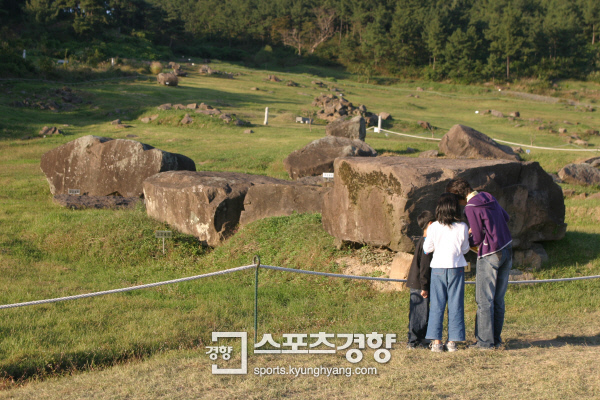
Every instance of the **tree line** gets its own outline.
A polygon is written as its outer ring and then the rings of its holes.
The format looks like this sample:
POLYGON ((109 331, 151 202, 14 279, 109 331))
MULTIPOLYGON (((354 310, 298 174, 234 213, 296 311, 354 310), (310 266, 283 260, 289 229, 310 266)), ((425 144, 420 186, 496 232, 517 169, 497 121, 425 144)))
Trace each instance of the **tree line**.
POLYGON ((595 0, 264 0, 0 0, 0 26, 4 48, 9 47, 11 41, 26 38, 51 38, 56 42, 74 40, 83 43, 123 36, 145 37, 155 46, 165 46, 173 51, 196 55, 209 44, 214 48, 231 49, 230 58, 247 58, 266 49, 281 49, 281 54, 291 53, 306 60, 319 60, 341 64, 360 74, 420 75, 426 78, 465 81, 484 79, 511 79, 522 77, 556 78, 593 76, 599 64, 598 33, 600 22, 600 2, 595 0))

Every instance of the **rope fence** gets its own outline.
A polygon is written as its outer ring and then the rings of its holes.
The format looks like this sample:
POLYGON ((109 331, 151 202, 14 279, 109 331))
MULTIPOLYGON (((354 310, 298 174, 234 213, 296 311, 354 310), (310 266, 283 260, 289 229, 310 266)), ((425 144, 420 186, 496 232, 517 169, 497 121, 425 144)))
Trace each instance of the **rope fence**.
MULTIPOLYGON (((557 151, 580 152, 599 152, 600 148, 588 149, 576 148, 578 149, 567 149, 552 147, 543 147, 524 144, 511 142, 498 139, 492 138, 494 141, 527 148, 547 150, 557 151)), ((431 138, 397 132, 392 131, 380 128, 371 127, 366 130, 373 130, 376 132, 382 132, 394 134, 400 136, 415 138, 424 140, 437 141, 441 141, 441 138, 431 138)))
MULTIPOLYGON (((120 293, 178 283, 227 274, 250 269, 256 269, 257 273, 259 268, 285 272, 338 278, 362 280, 405 283, 407 279, 398 279, 352 275, 340 274, 281 267, 260 264, 260 259, 256 256, 252 264, 233 268, 204 274, 148 284, 96 292, 56 298, 3 305, 0 305, 0 309, 6 309, 59 302, 94 297, 116 293, 120 293)), ((599 279, 600 275, 565 278, 534 280, 529 280, 509 281, 508 284, 527 284, 548 283, 574 281, 593 279, 599 279)), ((466 281, 465 284, 474 285, 475 281, 466 281)))

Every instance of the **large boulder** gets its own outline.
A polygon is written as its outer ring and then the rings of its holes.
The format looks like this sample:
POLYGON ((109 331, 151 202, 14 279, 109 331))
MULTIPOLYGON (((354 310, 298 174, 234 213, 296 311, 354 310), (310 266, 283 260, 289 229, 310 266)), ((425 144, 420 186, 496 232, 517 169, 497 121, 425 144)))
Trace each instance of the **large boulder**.
POLYGON ((521 163, 502 160, 436 159, 401 157, 355 158, 337 158, 334 164, 335 175, 333 189, 325 195, 322 215, 324 228, 338 240, 386 247, 396 251, 411 252, 414 246, 411 237, 423 234, 417 224, 417 216, 424 210, 434 211, 439 197, 450 180, 459 177, 466 179, 475 189, 489 192, 495 196, 511 217, 509 225, 513 238, 513 246, 518 249, 528 249, 533 242, 562 239, 566 231, 564 202, 562 190, 536 162, 521 163))
POLYGON ((327 136, 345 137, 351 139, 356 139, 364 141, 366 136, 366 123, 364 118, 360 116, 357 116, 350 119, 342 118, 336 120, 330 123, 326 126, 326 132, 327 136))
POLYGON ((333 172, 333 163, 335 158, 351 156, 368 157, 376 156, 377 152, 367 144, 360 140, 353 140, 345 137, 327 136, 310 143, 302 149, 292 152, 284 161, 284 166, 291 179, 297 179, 302 177, 319 175, 325 172, 333 172))
POLYGON ((249 188, 255 185, 281 182, 281 180, 269 177, 228 172, 205 172, 171 171, 154 175, 144 181, 144 193, 146 204, 147 214, 151 217, 168 224, 180 231, 195 236, 210 246, 216 246, 225 238, 232 234, 238 224, 244 205, 244 200, 249 188))
POLYGON ((600 157, 593 157, 583 160, 582 163, 584 163, 589 164, 594 167, 600 168, 600 157))
POLYGON ((195 171, 195 163, 190 159, 182 155, 163 151, 146 144, 131 140, 119 139, 113 139, 89 135, 77 139, 47 152, 41 157, 41 168, 45 175, 50 186, 50 190, 53 195, 68 194, 69 189, 79 189, 81 194, 96 196, 118 195, 126 197, 140 197, 143 193, 142 183, 145 179, 160 172, 174 170, 184 170, 195 171))
POLYGON ((569 164, 564 167, 557 173, 561 180, 569 183, 583 185, 600 185, 600 170, 596 168, 590 163, 584 163, 578 164, 569 164))
POLYGON ((269 217, 282 216, 288 216, 294 213, 322 213, 323 197, 331 188, 322 186, 303 179, 295 182, 283 181, 259 185, 255 185, 249 188, 244 201, 244 209, 241 214, 240 221, 240 225, 245 225, 253 221, 269 217))
POLYGON ((450 158, 473 158, 484 159, 489 158, 519 161, 520 157, 508 146, 498 144, 492 139, 486 135, 472 128, 458 124, 452 127, 444 136, 439 144, 440 151, 450 158))
POLYGON ((168 86, 177 86, 178 84, 178 77, 173 73, 159 73, 157 76, 157 83, 168 86))

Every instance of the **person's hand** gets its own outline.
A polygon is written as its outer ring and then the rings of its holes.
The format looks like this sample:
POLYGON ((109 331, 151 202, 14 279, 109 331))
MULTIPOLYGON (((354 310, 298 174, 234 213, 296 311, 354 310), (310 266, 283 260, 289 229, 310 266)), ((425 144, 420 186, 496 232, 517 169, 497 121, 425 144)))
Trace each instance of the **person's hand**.
POLYGON ((470 236, 472 233, 472 232, 471 228, 469 228, 468 233, 470 236))
POLYGON ((424 298, 428 298, 429 291, 422 290, 421 292, 421 296, 424 298))

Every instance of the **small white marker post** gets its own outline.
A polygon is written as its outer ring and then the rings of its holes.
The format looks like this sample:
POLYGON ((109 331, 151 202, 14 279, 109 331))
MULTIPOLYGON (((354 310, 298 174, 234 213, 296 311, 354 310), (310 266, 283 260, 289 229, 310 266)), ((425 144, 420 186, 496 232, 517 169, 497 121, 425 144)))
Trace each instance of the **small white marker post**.
POLYGON ((268 115, 269 109, 267 106, 265 109, 265 114, 264 125, 268 125, 268 115))
POLYGON ((26 59, 26 51, 24 48, 23 53, 23 59, 26 59))
POLYGON ((374 132, 378 133, 381 132, 382 119, 381 116, 378 116, 378 127, 376 128, 374 128, 374 132))
POLYGON ((160 239, 161 237, 162 239, 162 246, 163 254, 165 254, 165 238, 172 238, 172 231, 155 231, 155 237, 160 239))

